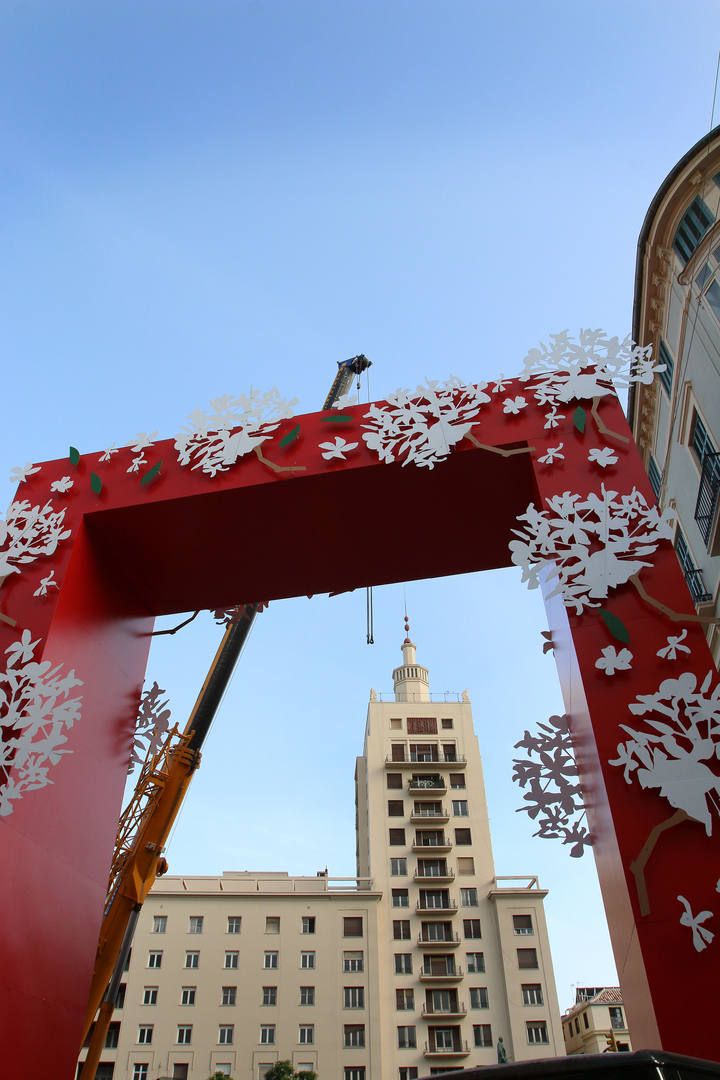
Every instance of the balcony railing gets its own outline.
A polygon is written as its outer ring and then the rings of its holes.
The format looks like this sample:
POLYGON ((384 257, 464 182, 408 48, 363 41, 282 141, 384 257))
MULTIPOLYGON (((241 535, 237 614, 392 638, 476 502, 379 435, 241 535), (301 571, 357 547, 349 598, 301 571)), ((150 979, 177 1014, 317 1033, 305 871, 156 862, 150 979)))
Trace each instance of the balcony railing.
POLYGON ((420 934, 417 940, 417 944, 424 948, 457 948, 460 942, 459 934, 450 934, 443 938, 430 938, 420 934))
POLYGON ((468 1056, 470 1053, 469 1043, 460 1041, 449 1047, 443 1047, 430 1043, 426 1043, 424 1049, 424 1057, 453 1057, 468 1056))
POLYGON ((414 851, 421 853, 430 851, 439 852, 449 852, 453 846, 451 842, 447 837, 440 840, 429 841, 415 838, 412 846, 414 851))
POLYGON ((467 1008, 462 1004, 456 1004, 441 1008, 436 1007, 427 1004, 423 1006, 422 1013, 423 1018, 430 1020, 437 1018, 444 1019, 448 1019, 457 1017, 462 1018, 467 1015, 467 1008))
POLYGON ((625 1023, 623 1018, 619 1017, 611 1017, 611 1027, 616 1030, 625 1030, 625 1023))
POLYGON ((414 875, 415 880, 420 881, 445 882, 453 881, 455 877, 455 873, 450 867, 436 868, 422 868, 418 866, 415 870, 414 875))
POLYGON ((714 524, 717 516, 718 506, 720 499, 720 451, 706 452, 703 459, 701 476, 694 516, 700 532, 707 547, 709 548, 714 524))
POLYGON ((418 915, 427 915, 431 916, 435 915, 454 914, 458 912, 458 905, 450 899, 446 901, 429 904, 418 901, 416 905, 416 911, 418 915))
POLYGON ((424 982, 437 982, 460 981, 464 976, 463 968, 459 966, 448 966, 442 971, 434 969, 430 966, 423 966, 420 971, 420 980, 424 982))
POLYGON ((402 757, 394 757, 386 755, 385 762, 386 768, 416 768, 420 766, 464 769, 467 763, 466 757, 462 755, 441 755, 430 757, 410 754, 402 757))
POLYGON ((421 809, 414 809, 410 816, 411 823, 425 823, 429 822, 446 823, 449 819, 449 813, 445 807, 441 807, 440 811, 434 810, 432 812, 421 809))
POLYGON ((419 778, 411 778, 408 782, 408 790, 415 793, 419 792, 446 793, 447 789, 445 782, 441 777, 431 779, 419 778))
POLYGON ((685 579, 695 604, 701 604, 706 603, 712 600, 712 594, 707 591, 701 569, 689 567, 683 567, 685 579))

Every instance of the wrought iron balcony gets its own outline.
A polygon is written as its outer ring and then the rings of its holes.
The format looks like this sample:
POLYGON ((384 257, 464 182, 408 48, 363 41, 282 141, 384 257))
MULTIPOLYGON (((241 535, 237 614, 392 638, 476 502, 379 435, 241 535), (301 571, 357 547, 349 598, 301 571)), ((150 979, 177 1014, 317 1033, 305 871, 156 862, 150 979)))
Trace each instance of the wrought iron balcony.
POLYGON ((413 851, 421 853, 446 853, 452 850, 452 844, 449 838, 445 837, 430 840, 416 837, 412 845, 413 851))
POLYGON ((467 1042, 458 1041, 451 1047, 446 1047, 438 1046, 433 1043, 426 1043, 424 1049, 424 1056, 427 1058, 452 1057, 464 1057, 470 1055, 470 1049, 467 1042))
POLYGON ((465 756, 454 754, 441 754, 430 756, 411 753, 402 757, 393 757, 386 754, 385 765, 387 769, 402 769, 413 768, 417 770, 417 766, 425 766, 434 768, 465 769, 467 762, 465 756))
POLYGON ((450 897, 446 901, 438 902, 434 902, 431 904, 425 903, 421 900, 417 902, 416 911, 419 916, 429 916, 431 917, 458 913, 458 905, 450 897))
POLYGON ((694 516, 700 532, 707 547, 709 548, 720 501, 720 451, 704 453, 701 476, 694 516))
POLYGON ((434 868, 417 866, 415 870, 414 875, 414 880, 421 883, 426 882, 434 884, 448 883, 454 880, 455 876, 455 872, 449 867, 434 868))
POLYGON ((423 809, 417 809, 413 810, 410 816, 410 821, 415 824, 437 823, 438 824, 449 822, 449 815, 448 811, 445 807, 441 807, 440 811, 434 810, 430 812, 423 809))
POLYGON ((431 1021, 437 1018, 444 1020, 457 1018, 459 1019, 464 1018, 467 1014, 467 1008, 462 1004, 451 1005, 445 1008, 435 1007, 431 1005, 425 1004, 422 1010, 422 1014, 423 1018, 431 1021))
POLYGON ((417 944, 425 949, 430 948, 453 949, 458 947, 460 943, 460 939, 457 933, 451 933, 447 936, 442 938, 431 938, 420 934, 417 939, 417 944))
POLYGON ((433 983, 439 983, 458 982, 462 980, 464 976, 463 968, 459 966, 453 966, 448 964, 444 970, 438 970, 437 965, 422 966, 419 976, 422 982, 433 983))
POLYGON ((419 793, 444 794, 447 790, 446 784, 440 776, 432 778, 411 778, 408 782, 408 791, 411 793, 419 793))
POLYGON ((695 604, 709 603, 712 599, 712 594, 707 591, 704 581, 703 575, 700 569, 687 566, 683 566, 683 570, 685 579, 695 604))

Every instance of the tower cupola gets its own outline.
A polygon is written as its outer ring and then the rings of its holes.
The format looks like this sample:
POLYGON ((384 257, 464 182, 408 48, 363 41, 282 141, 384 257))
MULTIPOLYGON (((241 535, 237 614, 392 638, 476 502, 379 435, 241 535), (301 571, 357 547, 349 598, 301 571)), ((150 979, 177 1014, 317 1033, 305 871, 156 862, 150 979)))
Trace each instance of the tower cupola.
POLYGON ((406 613, 405 618, 405 637, 401 647, 403 656, 402 665, 393 670, 393 685, 395 700, 399 702, 426 702, 430 701, 429 682, 429 673, 428 669, 418 664, 416 656, 416 647, 410 638, 409 620, 406 613))

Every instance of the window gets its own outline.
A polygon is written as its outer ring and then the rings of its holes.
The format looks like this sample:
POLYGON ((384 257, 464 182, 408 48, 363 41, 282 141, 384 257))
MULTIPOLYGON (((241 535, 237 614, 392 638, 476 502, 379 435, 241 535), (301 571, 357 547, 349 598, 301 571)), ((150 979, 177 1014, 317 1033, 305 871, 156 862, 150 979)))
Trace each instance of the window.
POLYGON ((469 813, 468 808, 468 800, 452 800, 452 808, 453 816, 468 816, 469 813))
POLYGON ((518 965, 520 969, 538 969, 537 952, 535 948, 526 948, 524 949, 517 949, 518 965))
POLYGON ((220 1025, 218 1032, 218 1043, 221 1045, 233 1045, 234 1025, 220 1025))
POLYGON ((406 759, 405 742, 395 742, 391 744, 391 760, 394 762, 404 762, 406 759))
POLYGON ((441 726, 443 730, 450 730, 454 728, 454 723, 452 718, 442 718, 441 722, 441 726))
POLYGON ((122 983, 119 987, 117 993, 115 1004, 115 1009, 120 1009, 124 1008, 126 992, 126 984, 122 983))
POLYGON ((407 858, 391 858, 390 862, 391 864, 391 876, 407 876, 407 858))
POLYGON ((411 936, 409 920, 393 920, 393 938, 396 940, 410 940, 411 936))
POLYGON ((390 718, 390 728, 393 730, 402 730, 402 718, 390 718))
POLYGON ((300 968, 308 970, 315 969, 316 954, 315 951, 302 951, 300 955, 300 968))
POLYGON ((363 972, 363 952, 355 952, 345 951, 343 954, 343 972, 363 972))
POLYGON ((466 788, 465 777, 463 773, 450 773, 450 785, 453 790, 461 790, 466 788))
POLYGON ((609 1010, 611 1025, 613 1029, 624 1029, 625 1025, 624 1021, 622 1008, 618 1006, 610 1006, 609 1010))
POLYGON ((672 391, 672 386, 674 370, 674 360, 665 342, 661 338, 659 348, 659 357, 661 364, 665 364, 665 370, 659 373, 660 382, 670 398, 672 391))
POLYGON ((364 987, 355 986, 343 987, 343 1007, 347 1009, 364 1009, 364 987))
POLYGON ((396 908, 405 908, 409 907, 409 894, 407 889, 392 889, 392 906, 396 908))
POLYGON ((265 933, 268 934, 276 935, 280 933, 280 918, 275 916, 267 916, 265 922, 265 933))
POLYGON ((301 1006, 315 1006, 315 986, 300 986, 300 1000, 299 1002, 301 1006))
POLYGON ((522 984, 522 989, 523 1005, 543 1005, 543 999, 542 988, 540 984, 522 984))
POLYGON ((196 986, 186 986, 181 988, 181 1005, 186 1006, 194 1006, 196 1002, 196 986))
POLYGON ((515 935, 526 936, 533 935, 534 931, 533 929, 532 916, 528 914, 529 915, 513 915, 513 927, 515 935))
POLYGON ((300 1062, 297 1066, 297 1073, 309 1072, 313 1072, 315 1071, 313 1062, 300 1062))
POLYGON ((404 804, 403 800, 388 800, 388 816, 397 816, 404 817, 404 804))
POLYGON ((186 969, 195 969, 199 968, 199 952, 195 951, 186 951, 185 956, 185 961, 184 965, 186 969))
POLYGON ((262 989, 262 1006, 276 1006, 277 1002, 277 986, 264 986, 262 989))
POLYGON ((401 1011, 410 1010, 414 1010, 414 993, 413 989, 396 989, 396 1009, 401 1011))
POLYGON ((482 937, 481 930, 481 924, 479 919, 463 919, 463 930, 465 939, 470 939, 474 938, 478 939, 482 937))
POLYGON ((163 955, 162 951, 150 951, 148 955, 148 960, 147 967, 153 969, 157 969, 161 968, 163 955))
POLYGON ((547 1029, 547 1025, 545 1021, 528 1021, 526 1024, 527 1037, 528 1043, 532 1045, 541 1044, 546 1044, 549 1042, 547 1029))
POLYGON ((106 1034, 105 1043, 105 1048, 117 1048, 119 1042, 120 1026, 120 1022, 114 1022, 110 1023, 106 1034))
POLYGON ((365 1025, 344 1025, 344 1048, 365 1048, 365 1025))
POLYGON ((189 934, 200 934, 203 932, 204 916, 189 916, 189 934))
POLYGON ((433 717, 407 717, 407 732, 412 735, 423 734, 437 734, 437 718, 433 717))
POLYGON ((162 934, 166 933, 167 925, 167 916, 161 915, 154 915, 153 920, 152 933, 158 934, 162 934))
POLYGON ((344 1080, 366 1080, 366 1068, 363 1066, 346 1066, 344 1069, 344 1080))
POLYGON ((343 917, 343 937, 363 937, 363 921, 362 916, 357 916, 355 917, 343 917))
MULTIPOLYGON (((277 951, 265 951, 263 958, 263 969, 278 969, 278 957, 279 955, 277 951)), ((238 954, 236 953, 226 953, 226 958, 225 967, 237 966, 237 960, 234 965, 228 963, 228 956, 234 956, 237 958, 238 954)))
POLYGON ((145 1005, 153 1006, 157 1004, 158 996, 158 986, 145 986, 143 992, 143 997, 142 1004, 145 1005))
POLYGON ((466 954, 466 964, 468 974, 475 973, 481 973, 485 971, 484 953, 480 952, 470 952, 466 954))
POLYGON ((192 1025, 178 1025, 176 1039, 176 1043, 182 1045, 190 1045, 192 1038, 192 1025))
POLYGON ((389 844, 392 846, 405 846, 405 829, 391 828, 389 831, 389 844))
POLYGON ((681 219, 673 241, 673 247, 684 266, 689 262, 703 237, 707 233, 713 222, 712 214, 702 199, 696 196, 681 219))
POLYGON ((153 1025, 141 1025, 138 1029, 137 1043, 143 1045, 152 1045, 153 1025))
POLYGON ((398 1044, 398 1048, 405 1049, 416 1048, 416 1030, 415 1026, 398 1026, 397 1030, 398 1044))
POLYGON ((461 888, 461 905, 465 907, 470 906, 478 906, 478 893, 477 888, 471 887, 467 888, 461 888))
POLYGON ((263 1045, 274 1045, 275 1041, 275 1025, 261 1025, 260 1030, 260 1043, 263 1045))
POLYGON ((705 426, 696 409, 693 410, 690 433, 689 445, 697 459, 699 465, 702 465, 705 455, 714 453, 716 449, 709 435, 705 426))
POLYGON ((401 773, 388 773, 386 777, 386 785, 388 789, 402 789, 403 785, 401 773))
POLYGON ((232 1006, 236 1005, 237 995, 237 987, 233 985, 234 986, 223 986, 221 990, 221 1006, 232 1006))
POLYGON ((302 1045, 312 1045, 314 1042, 314 1025, 312 1024, 299 1025, 298 1042, 302 1045))
POLYGON ((241 930, 241 916, 228 916, 227 921, 227 934, 240 934, 241 930))
POLYGON ((148 1075, 149 1065, 146 1063, 134 1063, 133 1068, 133 1075, 132 1080, 148 1080, 148 1075))
POLYGON ((454 830, 455 834, 455 843, 458 845, 469 845, 472 843, 471 834, 471 830, 468 828, 457 828, 454 830))
POLYGON ((477 1047, 489 1047, 493 1046, 491 1025, 482 1024, 484 1025, 473 1025, 473 1033, 474 1045, 477 1047))
POLYGON ((585 1028, 589 1030, 589 1021, 587 1011, 585 1011, 582 1015, 584 1023, 585 1028))
POLYGON ((648 474, 651 486, 656 497, 659 499, 662 485, 662 475, 652 455, 649 455, 648 464, 648 474))
POLYGON ((396 974, 412 974, 412 958, 411 954, 405 953, 396 953, 394 956, 396 974))
POLYGON ((301 934, 315 934, 316 930, 316 916, 303 916, 301 922, 301 934))
POLYGON ((488 992, 486 987, 470 987, 470 1006, 474 1009, 484 1009, 489 1008, 488 992))

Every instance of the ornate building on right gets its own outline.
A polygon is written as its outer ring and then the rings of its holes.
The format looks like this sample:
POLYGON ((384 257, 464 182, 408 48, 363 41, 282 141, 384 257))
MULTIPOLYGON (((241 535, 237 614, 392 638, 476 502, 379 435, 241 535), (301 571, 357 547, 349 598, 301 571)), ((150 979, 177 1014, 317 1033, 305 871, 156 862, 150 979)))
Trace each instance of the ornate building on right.
MULTIPOLYGON (((674 544, 698 614, 718 617, 720 576, 720 125, 703 138, 675 165, 661 185, 648 210, 638 241, 633 318, 633 339, 641 345, 653 344, 666 369, 651 386, 632 385, 629 400, 630 424, 645 461, 650 481, 661 506, 674 508, 677 516, 674 544)), ((720 625, 708 624, 708 639, 716 664, 720 659, 720 625)))
POLYGON ((629 1052, 632 1048, 623 1003, 622 993, 620 987, 578 987, 576 991, 576 1003, 562 1015, 563 1033, 567 1055, 589 1054, 613 1052, 629 1052))

